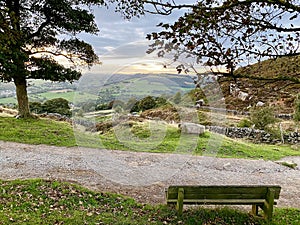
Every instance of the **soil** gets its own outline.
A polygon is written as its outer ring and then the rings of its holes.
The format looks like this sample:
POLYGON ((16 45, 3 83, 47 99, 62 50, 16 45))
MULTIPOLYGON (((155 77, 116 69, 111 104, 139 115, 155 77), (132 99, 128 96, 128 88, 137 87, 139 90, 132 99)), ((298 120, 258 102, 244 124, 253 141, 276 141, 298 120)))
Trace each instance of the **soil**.
POLYGON ((0 178, 5 180, 35 178, 54 179, 73 182, 97 191, 118 193, 135 198, 138 202, 155 204, 160 203, 164 203, 164 191, 167 186, 178 184, 201 185, 258 184, 274 184, 282 186, 278 207, 293 207, 300 208, 300 157, 288 157, 283 160, 296 162, 298 166, 294 169, 279 164, 271 161, 258 160, 219 158, 212 157, 172 154, 146 153, 84 148, 78 147, 58 147, 42 145, 32 145, 0 141, 0 178))

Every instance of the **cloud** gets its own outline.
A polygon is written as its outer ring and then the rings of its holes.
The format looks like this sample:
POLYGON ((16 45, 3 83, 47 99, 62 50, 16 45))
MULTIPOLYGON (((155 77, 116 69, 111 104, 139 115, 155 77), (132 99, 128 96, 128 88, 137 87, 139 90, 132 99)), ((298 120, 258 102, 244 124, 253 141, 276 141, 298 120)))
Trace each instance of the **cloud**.
POLYGON ((149 33, 155 32, 161 30, 156 25, 161 22, 168 22, 173 21, 180 15, 175 13, 169 16, 165 16, 155 15, 148 14, 139 18, 133 18, 130 20, 123 19, 120 13, 115 12, 113 7, 107 8, 103 7, 101 8, 95 8, 94 13, 96 18, 96 22, 100 31, 97 36, 83 35, 84 39, 92 44, 99 55, 103 55, 108 53, 107 49, 111 47, 119 48, 117 47, 122 46, 135 42, 147 41, 145 36, 149 33))
POLYGON ((136 58, 145 57, 146 55, 146 51, 148 48, 148 43, 145 41, 136 41, 138 42, 133 42, 119 46, 114 47, 112 46, 108 46, 104 47, 107 51, 107 53, 103 55, 100 55, 101 58, 107 60, 112 59, 119 60, 117 59, 136 58))
MULTIPOLYGON (((80 36, 87 42, 91 43, 103 64, 99 66, 94 67, 91 72, 102 73, 112 73, 126 67, 126 73, 130 73, 130 67, 133 73, 137 71, 142 72, 143 69, 145 72, 154 71, 158 72, 163 67, 162 65, 169 59, 158 59, 155 54, 147 55, 146 53, 148 45, 152 43, 145 38, 148 33, 156 32, 160 30, 156 25, 161 22, 166 23, 174 21, 182 14, 182 11, 173 13, 168 16, 164 16, 148 14, 139 18, 133 18, 130 20, 123 19, 120 13, 115 13, 113 7, 108 8, 103 7, 94 9, 95 18, 100 31, 98 35, 94 36, 83 34, 80 36), (151 64, 146 60, 152 60, 151 64)), ((171 70, 164 70, 168 73, 171 70)), ((176 73, 176 72, 173 68, 172 71, 176 73)))

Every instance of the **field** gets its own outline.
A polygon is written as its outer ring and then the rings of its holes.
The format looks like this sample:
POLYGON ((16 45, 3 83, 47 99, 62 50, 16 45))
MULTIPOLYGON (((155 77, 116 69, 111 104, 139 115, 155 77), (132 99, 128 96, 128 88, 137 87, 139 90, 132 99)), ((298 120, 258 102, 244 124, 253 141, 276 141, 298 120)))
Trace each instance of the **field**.
MULTIPOLYGON (((38 80, 29 80, 28 94, 30 101, 37 101, 41 102, 55 98, 64 98, 75 104, 91 101, 96 102, 99 97, 104 98, 106 103, 111 101, 114 99, 127 99, 131 97, 140 98, 149 95, 159 96, 163 94, 172 95, 179 91, 186 93, 194 88, 191 78, 186 76, 170 75, 161 77, 152 75, 143 74, 127 75, 118 74, 111 76, 107 81, 101 75, 88 75, 82 77, 80 81, 73 84, 65 82, 61 83, 49 82, 38 80)), ((13 83, 0 83, 0 104, 16 104, 16 99, 14 96, 15 89, 13 83), (9 96, 6 95, 7 91, 10 93, 9 96)))

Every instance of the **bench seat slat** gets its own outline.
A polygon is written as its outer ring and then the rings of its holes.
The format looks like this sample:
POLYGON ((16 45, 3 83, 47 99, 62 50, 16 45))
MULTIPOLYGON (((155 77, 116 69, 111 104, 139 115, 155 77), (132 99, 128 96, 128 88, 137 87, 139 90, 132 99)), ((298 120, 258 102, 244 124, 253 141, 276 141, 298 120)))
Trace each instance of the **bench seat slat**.
MULTIPOLYGON (((183 204, 199 204, 203 205, 208 204, 213 204, 218 205, 216 204, 225 205, 262 205, 266 202, 265 201, 264 199, 184 199, 183 202, 183 204)), ((177 202, 178 201, 174 199, 172 200, 168 200, 167 203, 170 204, 176 204, 177 202)), ((273 203, 276 204, 276 202, 273 203)))
MULTIPOLYGON (((220 194, 222 193, 215 194, 197 193, 186 193, 185 191, 185 198, 188 199, 265 199, 266 194, 262 195, 263 194, 251 194, 253 193, 247 194, 243 193, 243 194, 238 193, 226 194, 220 194)), ((175 194, 168 194, 168 199, 177 199, 177 193, 175 194)))

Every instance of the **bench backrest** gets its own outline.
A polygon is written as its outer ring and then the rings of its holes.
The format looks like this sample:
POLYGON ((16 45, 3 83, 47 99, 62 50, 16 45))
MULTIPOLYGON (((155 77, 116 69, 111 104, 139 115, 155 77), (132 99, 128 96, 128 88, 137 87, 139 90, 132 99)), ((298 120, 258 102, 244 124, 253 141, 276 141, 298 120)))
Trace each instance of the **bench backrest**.
POLYGON ((229 186, 170 186, 166 192, 166 196, 167 200, 178 199, 178 188, 184 188, 184 199, 266 199, 267 195, 269 189, 273 189, 275 191, 274 195, 274 199, 279 199, 280 190, 281 188, 280 186, 254 185, 233 185, 229 186))

